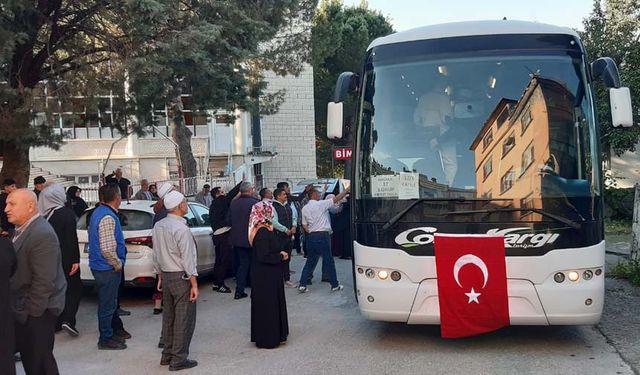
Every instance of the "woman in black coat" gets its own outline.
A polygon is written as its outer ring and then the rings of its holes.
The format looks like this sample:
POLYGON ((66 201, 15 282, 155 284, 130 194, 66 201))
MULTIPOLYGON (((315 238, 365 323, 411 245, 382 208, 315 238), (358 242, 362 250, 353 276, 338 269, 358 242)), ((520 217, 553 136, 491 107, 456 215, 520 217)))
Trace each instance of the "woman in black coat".
POLYGON ((39 210, 52 226, 58 238, 61 251, 62 266, 67 282, 67 287, 65 297, 65 308, 57 319, 56 330, 64 330, 70 335, 74 337, 79 335, 76 325, 76 316, 81 298, 83 288, 80 273, 80 255, 76 227, 76 215, 72 209, 65 205, 66 199, 64 188, 58 184, 53 184, 42 190, 38 202, 39 210))
POLYGON ((80 195, 82 190, 77 186, 72 186, 67 189, 66 197, 67 195, 67 201, 66 205, 74 211, 75 216, 79 218, 82 214, 88 207, 86 203, 80 195))
POLYGON ((0 301, 4 301, 0 305, 0 374, 4 374, 11 375, 15 374, 14 345, 15 347, 14 322, 10 305, 7 301, 9 301, 9 282, 11 277, 15 271, 16 265, 16 258, 11 239, 0 237, 0 301))
POLYGON ((251 269, 251 340, 260 348, 275 348, 286 341, 289 332, 286 303, 282 273, 282 262, 288 259, 288 253, 282 249, 281 242, 274 233, 272 224, 273 216, 273 208, 270 201, 262 201, 255 204, 252 209, 249 226, 249 240, 253 248, 253 259, 251 269))

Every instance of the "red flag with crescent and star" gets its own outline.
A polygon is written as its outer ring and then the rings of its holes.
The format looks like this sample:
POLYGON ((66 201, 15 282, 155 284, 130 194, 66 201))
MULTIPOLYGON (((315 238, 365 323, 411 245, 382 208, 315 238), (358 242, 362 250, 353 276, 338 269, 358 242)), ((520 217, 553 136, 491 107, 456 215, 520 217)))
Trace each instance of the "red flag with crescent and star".
POLYGON ((441 336, 445 338, 460 338, 496 330, 510 325, 506 271, 504 237, 500 236, 474 235, 457 235, 435 234, 435 251, 438 294, 441 323, 441 336))

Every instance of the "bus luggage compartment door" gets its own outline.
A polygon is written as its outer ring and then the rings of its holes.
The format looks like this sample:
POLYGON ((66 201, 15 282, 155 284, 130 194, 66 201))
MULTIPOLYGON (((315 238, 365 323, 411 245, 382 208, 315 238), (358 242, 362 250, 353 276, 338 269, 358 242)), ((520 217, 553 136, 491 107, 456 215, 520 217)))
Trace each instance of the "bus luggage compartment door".
MULTIPOLYGON (((527 280, 513 279, 508 279, 507 284, 509 303, 510 319, 511 325, 549 325, 543 308, 533 283, 527 280)), ((437 279, 426 279, 421 282, 407 323, 410 324, 440 324, 440 316, 438 296, 437 279)), ((461 298, 465 298, 463 289, 461 292, 461 298)))

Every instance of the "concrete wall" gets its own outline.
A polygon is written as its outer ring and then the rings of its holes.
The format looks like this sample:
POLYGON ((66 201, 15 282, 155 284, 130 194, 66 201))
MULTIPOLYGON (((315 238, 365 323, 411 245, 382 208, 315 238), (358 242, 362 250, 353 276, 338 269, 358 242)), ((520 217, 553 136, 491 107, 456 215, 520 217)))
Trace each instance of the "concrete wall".
POLYGON ((315 128, 314 117, 313 74, 311 66, 307 66, 305 70, 297 77, 279 77, 272 73, 268 72, 264 74, 269 83, 267 92, 275 92, 281 89, 286 89, 285 100, 277 114, 263 117, 261 122, 263 145, 265 149, 273 148, 279 155, 273 160, 263 164, 264 185, 272 188, 277 182, 286 180, 294 182, 303 179, 316 178, 315 128))

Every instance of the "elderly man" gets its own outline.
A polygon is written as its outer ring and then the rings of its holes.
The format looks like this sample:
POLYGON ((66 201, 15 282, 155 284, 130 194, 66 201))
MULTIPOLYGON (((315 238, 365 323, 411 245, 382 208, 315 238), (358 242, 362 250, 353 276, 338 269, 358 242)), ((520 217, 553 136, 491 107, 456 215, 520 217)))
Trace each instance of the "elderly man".
POLYGON ((141 187, 139 191, 134 195, 134 199, 137 200, 153 200, 153 196, 149 190, 149 184, 147 179, 144 179, 140 181, 141 187))
POLYGON ((58 240, 54 230, 44 217, 39 214, 36 194, 26 189, 19 189, 9 194, 5 210, 9 221, 16 226, 13 242, 17 259, 17 269, 10 283, 12 297, 10 302, 15 321, 16 349, 20 352, 24 368, 26 374, 58 374, 57 364, 53 354, 55 325, 57 317, 64 309, 66 284, 61 264, 61 254, 58 240))
POLYGON ((238 260, 238 266, 236 274, 236 290, 234 299, 241 299, 248 296, 244 291, 247 284, 252 256, 252 250, 248 238, 248 232, 249 218, 253 205, 259 201, 254 196, 254 188, 251 183, 246 181, 241 183, 240 188, 240 197, 231 202, 229 212, 231 227, 231 242, 238 260))
POLYGON ((335 265, 331 252, 331 226, 329 210, 333 208, 337 204, 348 195, 350 189, 348 188, 341 193, 331 199, 324 200, 320 200, 321 196, 320 192, 315 189, 311 189, 309 193, 310 201, 302 208, 302 225, 306 234, 305 239, 307 243, 307 259, 300 277, 299 292, 303 293, 307 292, 307 284, 311 278, 320 257, 322 257, 322 263, 323 274, 327 275, 331 284, 331 291, 340 291, 344 287, 338 283, 335 265))
POLYGON ((163 291, 163 297, 164 311, 162 328, 164 345, 160 365, 169 365, 169 370, 174 371, 191 368, 197 366, 197 361, 188 359, 189 347, 195 327, 196 317, 196 301, 198 297, 197 270, 197 252, 194 238, 183 217, 189 212, 188 204, 184 196, 176 191, 170 191, 163 199, 165 207, 168 211, 168 215, 154 225, 152 234, 154 246, 153 258, 156 271, 159 275, 158 289, 163 291))
POLYGON ((89 239, 89 266, 94 277, 98 293, 98 316, 99 334, 98 349, 103 350, 119 350, 126 349, 125 340, 131 338, 131 334, 125 331, 117 310, 118 304, 118 291, 122 278, 122 274, 126 256, 126 250, 123 232, 117 212, 121 202, 121 196, 118 187, 114 185, 105 185, 99 188, 99 195, 101 203, 94 211, 90 219, 88 231, 89 239))
POLYGON ((130 197, 130 187, 131 183, 129 179, 122 177, 123 174, 121 168, 117 168, 113 173, 105 178, 105 182, 108 184, 114 184, 118 186, 121 194, 121 198, 125 200, 130 197))
POLYGON ((195 201, 207 207, 208 208, 210 207, 213 200, 213 199, 210 193, 210 188, 211 188, 209 184, 204 184, 202 190, 196 194, 195 198, 195 201))

